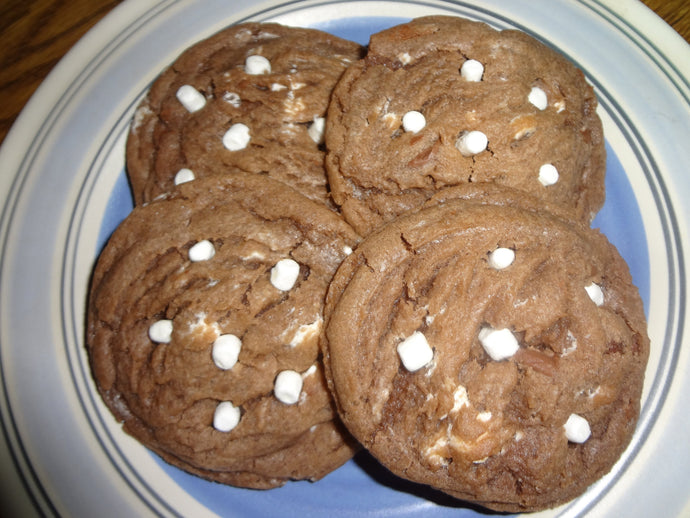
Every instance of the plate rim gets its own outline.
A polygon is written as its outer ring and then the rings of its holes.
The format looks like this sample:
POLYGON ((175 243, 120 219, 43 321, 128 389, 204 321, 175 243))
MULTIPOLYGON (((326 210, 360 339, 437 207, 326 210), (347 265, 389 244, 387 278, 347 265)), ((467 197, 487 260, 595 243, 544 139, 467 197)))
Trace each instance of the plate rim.
MULTIPOLYGON (((61 92, 60 84, 75 84, 65 79, 66 72, 74 67, 84 70, 78 66, 85 55, 92 55, 88 62, 92 67, 96 57, 100 55, 103 49, 94 44, 103 37, 95 35, 107 27, 114 30, 122 20, 129 19, 141 11, 147 14, 155 13, 171 4, 166 1, 149 1, 145 2, 129 0, 118 6, 94 27, 87 34, 59 63, 38 89, 20 115, 8 134, 0 150, 0 163, 13 163, 11 157, 17 154, 15 150, 25 148, 17 143, 25 139, 31 141, 21 159, 31 156, 41 139, 27 139, 27 135, 33 135, 32 129, 37 124, 33 121, 44 111, 46 105, 55 106, 49 101, 61 92)), ((11 214, 14 204, 19 202, 24 183, 27 175, 21 172, 31 170, 31 162, 13 171, 14 175, 0 174, 0 198, 4 202, 0 218, 0 233, 3 253, 0 262, 0 282, 5 270, 3 266, 7 241, 11 226, 11 214)), ((658 17, 655 30, 663 27, 668 33, 676 35, 680 40, 667 44, 670 50, 666 50, 667 43, 658 44, 655 40, 651 40, 643 33, 628 23, 613 6, 621 6, 614 0, 577 0, 580 4, 590 6, 595 5, 626 23, 627 30, 633 30, 641 35, 649 47, 644 51, 651 53, 650 57, 656 64, 659 57, 667 59, 665 52, 684 53, 690 65, 690 46, 669 26, 658 17)), ((684 84, 679 87, 672 78, 673 83, 684 97, 685 101, 690 105, 690 97, 681 91, 683 86, 690 91, 690 76, 669 61, 670 70, 677 74, 684 84)), ((634 16, 646 16, 650 14, 657 16, 640 2, 639 6, 650 11, 644 14, 642 10, 631 10, 634 16)), ((132 26, 142 23, 142 16, 136 16, 136 20, 130 20, 132 26)), ((7 423, 2 419, 2 434, 7 437, 7 423)), ((4 398, 0 410, 4 416, 7 402, 4 398)), ((28 468, 33 477, 38 477, 29 462, 28 468)), ((266 6, 279 4, 277 2, 264 2, 266 6)), ((2 391, 4 396, 6 392, 3 379, 2 391)), ((45 501, 51 505, 50 499, 45 494, 45 501)), ((664 37, 662 42, 676 38, 664 37)), ((290 3, 294 4, 305 3, 298 0, 290 3)), ((52 507, 51 512, 58 514, 56 509, 52 507)), ((29 491, 32 500, 36 496, 29 491)), ((109 40, 107 46, 114 42, 109 40)), ((15 459, 15 463, 22 463, 15 459)), ((24 474, 20 468, 19 473, 24 474)), ((40 490, 44 489, 38 484, 40 490)))

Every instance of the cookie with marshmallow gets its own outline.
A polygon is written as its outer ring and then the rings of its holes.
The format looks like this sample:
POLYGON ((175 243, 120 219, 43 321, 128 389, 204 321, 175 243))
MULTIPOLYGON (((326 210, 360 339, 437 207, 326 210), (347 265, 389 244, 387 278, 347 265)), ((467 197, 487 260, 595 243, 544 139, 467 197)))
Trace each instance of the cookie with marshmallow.
POLYGON ((279 486, 293 479, 317 480, 346 462, 357 448, 339 420, 324 377, 318 341, 323 329, 322 307, 326 291, 335 270, 360 239, 338 214, 278 181, 253 173, 237 172, 232 175, 215 175, 182 184, 173 192, 136 209, 119 225, 98 259, 91 286, 87 324, 87 347, 94 379, 106 405, 126 431, 171 464, 208 479, 241 487, 268 488, 279 486))
POLYGON ((367 236, 339 268, 329 288, 325 312, 326 329, 322 344, 326 374, 342 420, 351 432, 380 462, 398 476, 436 488, 453 496, 497 511, 524 512, 556 507, 578 496, 610 470, 630 442, 638 416, 649 342, 642 302, 623 259, 602 233, 539 208, 538 200, 524 201, 512 190, 495 186, 488 195, 479 189, 454 193, 389 222, 367 236))
POLYGON ((213 174, 230 174, 236 169, 271 176, 286 183, 309 197, 333 207, 327 191, 323 144, 324 120, 332 88, 347 66, 361 57, 363 49, 357 44, 316 30, 290 27, 269 23, 245 23, 235 25, 191 46, 155 79, 135 112, 127 142, 127 168, 136 204, 142 204, 175 189, 177 185, 213 174))
POLYGON ((363 235, 412 208, 416 208, 441 189, 467 183, 497 183, 529 193, 548 202, 571 210, 574 218, 589 223, 604 203, 605 151, 602 124, 596 113, 597 98, 582 72, 564 56, 523 32, 512 30, 498 31, 485 24, 452 16, 428 16, 372 34, 366 57, 349 67, 336 86, 326 122, 327 169, 333 197, 347 219, 363 235))

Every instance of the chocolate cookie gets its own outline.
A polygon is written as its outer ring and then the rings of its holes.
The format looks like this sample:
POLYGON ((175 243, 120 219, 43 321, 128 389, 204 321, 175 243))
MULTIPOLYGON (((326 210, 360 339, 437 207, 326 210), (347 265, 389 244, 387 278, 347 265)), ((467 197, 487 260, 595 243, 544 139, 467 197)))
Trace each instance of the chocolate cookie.
POLYGON ((127 143, 127 168, 136 203, 141 204, 172 190, 177 183, 226 171, 233 167, 249 172, 265 173, 292 186, 310 198, 332 204, 327 191, 322 146, 324 118, 333 87, 347 66, 361 57, 363 51, 359 45, 313 29, 294 28, 275 24, 245 23, 228 28, 186 50, 154 83, 136 111, 127 143))
POLYGON ((116 230, 100 256, 93 277, 88 312, 87 344, 93 375, 103 399, 125 430, 172 464, 209 479, 242 487, 267 488, 283 485, 289 479, 318 479, 350 459, 355 444, 339 422, 323 376, 318 340, 323 328, 322 310, 327 287, 338 265, 359 239, 352 229, 334 212, 277 181, 261 175, 237 172, 231 175, 210 176, 179 186, 175 192, 136 208, 116 230))
POLYGON ((637 420, 649 344, 642 304, 624 261, 603 235, 583 224, 574 224, 550 214, 509 205, 452 199, 396 219, 367 237, 341 265, 329 289, 326 307, 326 330, 322 344, 326 373, 340 413, 348 429, 384 465, 398 475, 495 510, 521 512, 552 507, 576 497, 611 468, 629 443, 637 420))
POLYGON ((596 113, 597 99, 581 71, 561 55, 523 32, 511 30, 497 31, 485 24, 454 17, 433 16, 421 18, 372 35, 366 57, 350 67, 336 86, 327 119, 327 169, 333 197, 350 223, 364 236, 379 225, 424 202, 438 190, 459 184, 494 182, 525 191, 573 211, 575 217, 588 223, 604 203, 605 149, 601 122, 596 113))

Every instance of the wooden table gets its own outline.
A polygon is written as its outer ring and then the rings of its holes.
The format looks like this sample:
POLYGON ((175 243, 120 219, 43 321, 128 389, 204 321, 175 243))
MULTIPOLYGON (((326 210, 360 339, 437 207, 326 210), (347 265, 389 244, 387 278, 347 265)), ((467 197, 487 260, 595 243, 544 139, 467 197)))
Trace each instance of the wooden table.
MULTIPOLYGON (((0 106, 0 144, 3 141, 13 122, 34 91, 58 61, 81 36, 122 0, 71 0, 67 2, 59 0, 0 0, 0 51, 0 90, 2 94, 0 106)), ((642 0, 653 9, 690 43, 690 2, 686 0, 642 0)))

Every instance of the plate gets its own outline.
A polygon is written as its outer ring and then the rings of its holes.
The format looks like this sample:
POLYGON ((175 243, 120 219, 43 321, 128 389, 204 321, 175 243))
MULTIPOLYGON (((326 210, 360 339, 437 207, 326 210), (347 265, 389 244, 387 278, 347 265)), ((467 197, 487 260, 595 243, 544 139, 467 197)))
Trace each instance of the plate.
POLYGON ((317 28, 366 44, 371 33, 419 15, 453 14, 487 22, 497 28, 518 28, 551 45, 581 67, 597 92, 608 148, 607 203, 595 221, 626 258, 644 300, 652 346, 639 423, 633 442, 611 472, 575 501, 539 516, 677 516, 690 513, 690 415, 683 401, 690 390, 690 344, 684 344, 688 320, 686 254, 690 216, 690 145, 690 46, 642 4, 609 0, 484 0, 324 1, 128 0, 115 9, 62 60, 27 105, 0 149, 0 197, 3 201, 0 223, 0 384, 2 501, 11 516, 272 516, 278 511, 285 517, 347 516, 472 517, 482 514, 477 509, 411 483, 397 480, 363 453, 317 483, 296 482, 272 491, 253 491, 212 484, 170 467, 122 432, 101 401, 91 381, 84 345, 84 309, 91 268, 107 237, 133 206, 124 171, 123 151, 129 119, 151 82, 183 49, 230 24, 253 19, 317 28))

